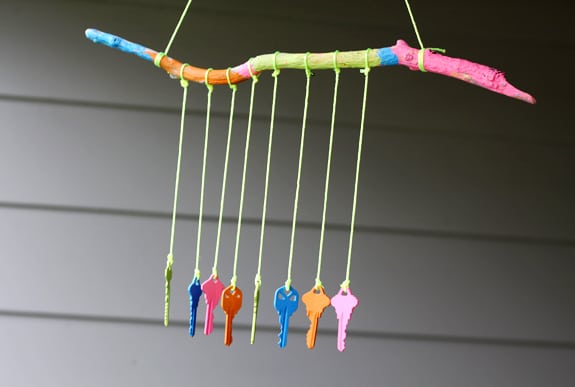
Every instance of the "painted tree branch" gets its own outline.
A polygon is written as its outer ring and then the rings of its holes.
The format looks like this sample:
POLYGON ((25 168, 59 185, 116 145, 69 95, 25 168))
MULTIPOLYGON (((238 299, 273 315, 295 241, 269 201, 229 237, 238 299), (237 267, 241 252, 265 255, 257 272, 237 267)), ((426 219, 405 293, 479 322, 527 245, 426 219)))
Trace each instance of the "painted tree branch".
MULTIPOLYGON (((535 100, 532 96, 516 88, 507 81, 503 72, 487 66, 462 59, 449 57, 425 48, 421 59, 419 49, 413 48, 402 40, 398 40, 394 46, 375 49, 369 51, 367 60, 370 67, 401 65, 413 70, 420 70, 420 60, 423 60, 423 66, 425 71, 459 79, 495 92, 533 104, 535 100)), ((274 69, 274 56, 278 69, 305 69, 305 54, 280 53, 260 55, 243 64, 231 68, 229 72, 230 82, 234 84, 251 79, 250 70, 254 74, 258 74, 263 71, 274 69)), ((85 33, 87 38, 96 43, 135 55, 148 61, 154 62, 161 53, 113 35, 93 29, 87 29, 85 33)), ((355 51, 338 52, 336 59, 338 68, 365 68, 365 50, 355 51)), ((328 53, 313 53, 308 55, 308 65, 311 70, 334 69, 334 52, 328 53)), ((167 56, 163 56, 160 61, 159 66, 175 78, 179 78, 183 63, 167 56)), ((183 71, 183 77, 191 82, 205 83, 207 69, 187 65, 183 71)), ((208 84, 228 84, 227 70, 210 70, 207 78, 208 84)))

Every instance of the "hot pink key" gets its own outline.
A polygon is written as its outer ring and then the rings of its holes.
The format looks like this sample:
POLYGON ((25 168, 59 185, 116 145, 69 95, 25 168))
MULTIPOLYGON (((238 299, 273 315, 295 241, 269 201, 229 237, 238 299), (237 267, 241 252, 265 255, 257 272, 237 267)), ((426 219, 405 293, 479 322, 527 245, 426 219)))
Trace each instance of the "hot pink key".
POLYGON ((204 294, 205 300, 207 306, 206 311, 204 330, 205 335, 211 334, 213 330, 213 325, 214 311, 215 307, 219 304, 221 297, 223 291, 225 287, 218 277, 212 274, 207 280, 202 283, 202 290, 204 294))
POLYGON ((351 318, 354 308, 359 304, 359 300, 352 294, 350 289, 348 287, 347 291, 340 289, 338 293, 331 299, 331 304, 335 309, 338 321, 338 341, 337 346, 339 351, 342 352, 345 350, 345 343, 347 327, 351 318))

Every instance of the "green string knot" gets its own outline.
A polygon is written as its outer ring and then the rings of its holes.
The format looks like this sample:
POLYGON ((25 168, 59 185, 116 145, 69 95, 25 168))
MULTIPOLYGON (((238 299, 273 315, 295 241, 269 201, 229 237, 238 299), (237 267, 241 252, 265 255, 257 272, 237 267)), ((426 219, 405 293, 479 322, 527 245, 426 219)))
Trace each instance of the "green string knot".
POLYGON ((323 288, 323 286, 322 281, 318 278, 316 278, 315 281, 314 289, 318 289, 323 288))
POLYGON ((189 86, 189 82, 184 77, 184 72, 186 67, 190 65, 186 63, 183 63, 180 68, 180 72, 179 77, 180 75, 180 83, 183 88, 187 88, 189 86))
POLYGON ((304 67, 306 75, 307 79, 308 78, 312 75, 313 75, 309 66, 308 59, 309 61, 310 52, 306 52, 304 60, 304 67))
POLYGON ((228 67, 226 71, 226 78, 229 86, 233 91, 237 90, 237 85, 233 84, 232 84, 230 75, 231 69, 231 67, 228 67))
POLYGON ((162 52, 158 52, 156 55, 156 57, 154 59, 154 65, 159 68, 161 68, 161 66, 160 64, 162 60, 166 55, 166 54, 162 52))
POLYGON ((211 94, 213 91, 213 85, 210 84, 208 79, 209 75, 209 73, 213 70, 212 68, 208 68, 205 73, 204 82, 207 88, 209 93, 211 94))
POLYGON ((290 290, 292 281, 291 278, 286 280, 284 285, 287 292, 291 291, 290 290))
POLYGON ((334 71, 338 74, 339 74, 341 70, 338 66, 337 60, 337 56, 339 52, 340 51, 336 50, 333 53, 333 63, 334 71))
POLYGON ((277 78, 278 75, 279 77, 280 71, 280 70, 277 65, 277 57, 280 53, 281 52, 277 51, 274 53, 273 64, 273 68, 274 70, 272 74, 272 77, 277 78))
POLYGON ((259 79, 258 75, 253 73, 252 69, 252 65, 251 63, 253 59, 254 58, 250 58, 247 65, 248 71, 252 79, 253 83, 257 83, 259 80, 259 79))
POLYGON ((346 292, 347 292, 350 286, 350 281, 351 280, 347 279, 341 283, 340 288, 346 292))
POLYGON ((261 274, 259 273, 257 273, 255 277, 254 282, 256 288, 260 288, 262 283, 261 278, 261 274))
POLYGON ((436 52, 445 53, 446 51, 445 49, 441 48, 423 48, 419 50, 418 55, 418 66, 420 71, 423 72, 427 72, 427 71, 424 66, 424 56, 425 50, 429 50, 431 52, 436 52))

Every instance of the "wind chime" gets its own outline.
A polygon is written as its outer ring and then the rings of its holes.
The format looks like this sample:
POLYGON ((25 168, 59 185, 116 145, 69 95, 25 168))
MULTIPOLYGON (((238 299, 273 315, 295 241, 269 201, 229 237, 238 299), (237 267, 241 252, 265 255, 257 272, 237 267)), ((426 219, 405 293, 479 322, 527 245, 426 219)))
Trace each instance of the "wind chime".
POLYGON ((287 344, 289 321, 299 304, 300 295, 292 285, 292 268, 302 166, 312 70, 333 70, 335 75, 320 238, 315 285, 301 297, 311 324, 306 336, 307 348, 314 349, 319 319, 328 306, 334 306, 338 321, 337 349, 344 352, 347 326, 359 301, 350 288, 350 274, 359 176, 365 119, 369 73, 372 67, 401 65, 413 70, 435 73, 459 79, 501 94, 533 104, 536 99, 507 82, 503 73, 492 68, 465 60, 446 56, 441 49, 426 48, 423 44, 408 0, 405 2, 420 48, 413 48, 401 39, 394 46, 356 51, 321 53, 276 53, 257 56, 238 66, 221 70, 198 68, 169 57, 168 52, 192 2, 188 0, 164 52, 159 52, 110 34, 93 29, 86 30, 86 37, 94 42, 132 54, 151 62, 164 70, 173 78, 179 79, 183 90, 179 141, 169 249, 165 272, 165 302, 164 325, 168 325, 169 319, 174 240, 180 175, 188 81, 203 83, 207 88, 207 101, 195 262, 195 274, 188 288, 190 299, 190 337, 195 335, 197 309, 203 293, 206 305, 204 333, 209 336, 213 330, 214 310, 219 303, 226 315, 224 344, 229 346, 232 342, 232 320, 242 306, 243 294, 237 283, 238 256, 242 219, 255 90, 259 75, 271 69, 274 80, 273 86, 259 246, 258 263, 254 287, 251 343, 254 343, 261 285, 261 273, 271 158, 272 152, 278 78, 282 69, 304 69, 306 77, 304 107, 301 129, 296 187, 294 201, 287 277, 284 285, 275 291, 274 305, 279 317, 280 329, 278 345, 283 349, 287 344), (330 298, 326 294, 320 277, 322 264, 327 206, 340 70, 347 68, 359 68, 364 77, 364 85, 356 164, 346 272, 337 294, 330 298), (214 85, 228 85, 231 91, 227 137, 215 250, 211 276, 200 283, 200 246, 202 230, 205 179, 210 125, 211 101, 214 85), (251 89, 244 157, 232 277, 227 288, 220 280, 217 271, 230 148, 232 134, 237 84, 251 79, 251 89))

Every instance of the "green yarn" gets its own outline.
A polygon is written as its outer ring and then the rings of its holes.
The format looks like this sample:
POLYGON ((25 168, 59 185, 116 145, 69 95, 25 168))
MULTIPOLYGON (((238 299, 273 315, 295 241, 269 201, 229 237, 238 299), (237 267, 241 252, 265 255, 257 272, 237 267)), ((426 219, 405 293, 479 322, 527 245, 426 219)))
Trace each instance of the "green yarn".
POLYGON ((169 51, 178 32, 192 2, 192 0, 189 0, 186 5, 174 29, 167 45, 164 51, 166 56, 169 51))
POLYGON ((232 281, 233 289, 236 287, 237 273, 237 268, 239 253, 239 247, 241 230, 243 213, 244 198, 246 189, 246 180, 248 160, 251 132, 253 111, 255 91, 255 87, 258 81, 258 78, 252 74, 252 80, 249 111, 245 145, 244 154, 244 161, 242 175, 239 210, 237 226, 236 241, 235 246, 232 281))
POLYGON ((289 256, 288 265, 288 273, 285 285, 286 291, 289 292, 292 280, 291 276, 294 250, 295 236, 296 225, 298 209, 300 185, 305 138, 307 117, 309 102, 309 96, 311 76, 311 70, 309 69, 308 60, 310 53, 307 51, 305 58, 305 64, 306 82, 303 114, 302 121, 298 166, 296 184, 296 188, 293 211, 289 256))
POLYGON ((183 150, 183 143, 185 124, 186 107, 188 90, 188 82, 183 77, 183 72, 187 64, 183 64, 180 71, 181 83, 183 90, 182 104, 180 122, 180 129, 178 149, 176 174, 172 214, 170 239, 169 250, 165 272, 166 288, 165 300, 164 325, 168 327, 169 320, 170 298, 170 283, 172 276, 172 268, 174 259, 173 254, 175 236, 176 220, 177 207, 179 188, 181 173, 181 162, 183 150))
POLYGON ((331 124, 330 133, 327 165, 326 174, 322 217, 319 249, 317 267, 317 273, 314 287, 317 289, 323 285, 320 279, 323 254, 326 221, 326 217, 328 197, 330 177, 333 144, 335 124, 338 90, 340 74, 340 70, 337 66, 337 55, 338 51, 334 51, 334 66, 335 78, 333 99, 332 108, 331 124))
POLYGON ((205 132, 203 154, 202 168, 200 192, 200 200, 198 220, 198 225, 196 245, 195 273, 195 277, 199 279, 200 275, 199 265, 200 261, 200 250, 202 230, 205 189, 205 182, 209 136, 211 109, 211 102, 213 90, 213 85, 207 84, 207 79, 209 72, 213 69, 208 69, 206 72, 206 86, 208 90, 207 97, 205 132))
POLYGON ((348 252, 346 271, 346 280, 340 285, 342 289, 346 290, 349 288, 350 280, 350 272, 352 257, 352 253, 354 234, 356 216, 357 200, 357 196, 359 181, 361 158, 363 143, 366 109, 368 85, 370 68, 368 62, 368 56, 370 49, 367 49, 365 54, 366 58, 365 68, 361 71, 364 75, 364 86, 362 106, 359 137, 356 164, 356 168, 354 188, 350 229, 348 252))
POLYGON ((421 49, 423 50, 424 49, 424 45, 420 35, 418 27, 413 13, 410 5, 409 0, 405 0, 406 7, 410 17, 417 39, 421 49))
POLYGON ((261 266, 263 254, 263 248, 265 232, 265 227, 267 211, 267 205, 269 186, 269 181, 273 139, 275 116, 277 96, 278 78, 280 71, 277 67, 276 59, 279 52, 276 52, 274 56, 274 72, 271 74, 274 79, 272 98, 272 103, 270 119, 270 123, 267 155, 263 202, 262 209, 262 214, 260 232, 260 239, 258 257, 258 274, 261 270, 261 266))
POLYGON ((227 74, 228 84, 232 92, 230 107, 230 112, 229 116, 227 141, 225 154, 223 178, 222 179, 222 188, 220 202, 220 207, 218 221, 215 252, 214 257, 214 262, 212 270, 213 277, 218 277, 217 269, 221 236, 221 230, 223 218, 223 213, 225 201, 225 197, 227 176, 231 141, 233 124, 237 86, 231 83, 229 75, 231 69, 228 67, 227 74))

